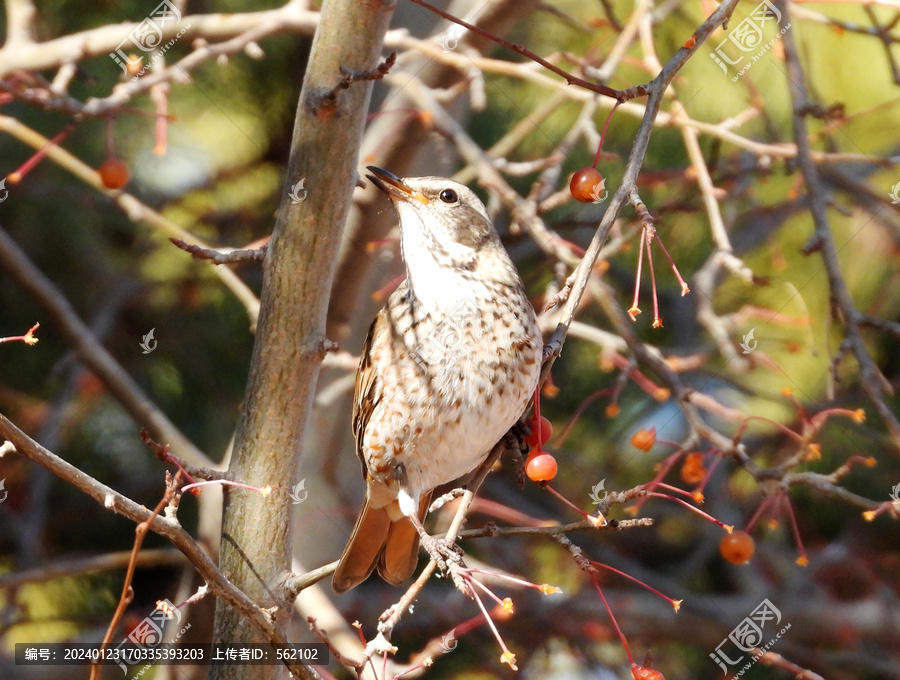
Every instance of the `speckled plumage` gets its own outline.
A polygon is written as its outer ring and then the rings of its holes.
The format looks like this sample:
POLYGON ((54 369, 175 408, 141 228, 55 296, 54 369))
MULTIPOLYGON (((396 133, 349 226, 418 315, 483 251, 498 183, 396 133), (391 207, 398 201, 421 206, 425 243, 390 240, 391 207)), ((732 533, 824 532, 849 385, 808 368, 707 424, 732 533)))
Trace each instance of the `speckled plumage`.
POLYGON ((332 583, 340 593, 365 579, 375 567, 388 582, 397 584, 412 575, 417 559, 419 535, 409 518, 423 519, 433 488, 470 473, 484 461, 493 446, 521 416, 538 382, 542 343, 535 315, 518 274, 477 196, 466 187, 443 178, 430 177, 401 180, 372 167, 372 180, 392 199, 401 217, 401 245, 408 278, 392 295, 371 326, 358 370, 354 403, 353 428, 367 483, 367 498, 332 583))

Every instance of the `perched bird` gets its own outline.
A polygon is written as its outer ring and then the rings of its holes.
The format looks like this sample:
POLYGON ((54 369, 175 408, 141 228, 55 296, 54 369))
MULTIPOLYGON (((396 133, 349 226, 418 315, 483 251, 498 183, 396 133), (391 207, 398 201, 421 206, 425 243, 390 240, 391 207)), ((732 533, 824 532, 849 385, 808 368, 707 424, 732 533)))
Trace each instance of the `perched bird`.
POLYGON ((434 489, 475 471, 502 437, 522 415, 538 383, 542 354, 542 340, 533 307, 525 295, 523 284, 479 198, 465 186, 442 177, 400 178, 385 170, 370 166, 368 178, 390 198, 400 216, 401 250, 407 276, 373 321, 361 355, 354 394, 353 429, 367 487, 366 498, 332 581, 333 589, 340 594, 363 581, 375 570, 390 584, 398 585, 411 576, 416 567, 420 538, 429 539, 422 525, 434 489))

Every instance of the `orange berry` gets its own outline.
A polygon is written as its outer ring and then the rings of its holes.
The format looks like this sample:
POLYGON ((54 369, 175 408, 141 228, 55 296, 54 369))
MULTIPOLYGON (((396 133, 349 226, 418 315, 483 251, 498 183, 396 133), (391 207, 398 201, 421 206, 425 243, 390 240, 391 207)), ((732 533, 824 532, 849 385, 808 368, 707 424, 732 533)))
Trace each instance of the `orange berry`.
POLYGON ((548 453, 544 452, 534 456, 529 456, 525 468, 527 476, 533 481, 537 482, 548 481, 552 480, 557 474, 558 466, 554 457, 548 453))
POLYGON ((637 448, 646 452, 650 450, 655 443, 656 437, 655 427, 651 427, 649 430, 641 429, 632 436, 631 440, 631 444, 637 448))
POLYGON ((632 673, 634 680, 665 680, 663 674, 654 669, 636 664, 632 664, 632 673))
POLYGON ((570 191, 573 197, 580 202, 593 203, 599 200, 605 189, 605 181, 600 172, 592 167, 585 167, 575 172, 570 181, 570 191))
POLYGON ((698 484, 705 478, 707 471, 702 461, 703 453, 695 452, 687 455, 682 465, 680 473, 683 480, 689 484, 698 484))
POLYGON ((526 443, 533 448, 537 448, 547 443, 551 437, 553 429, 552 424, 546 417, 540 416, 540 443, 538 443, 538 423, 535 421, 532 422, 532 433, 525 438, 526 443))
POLYGON ((130 175, 129 166, 123 161, 116 158, 109 158, 102 163, 98 169, 103 185, 109 189, 120 189, 128 183, 130 175))
POLYGON ((607 405, 605 410, 606 416, 611 418, 616 416, 620 412, 620 408, 616 403, 611 403, 607 405))
POLYGON ((743 564, 748 563, 755 551, 755 543, 753 538, 747 533, 741 530, 737 530, 723 537, 720 543, 720 552, 724 559, 734 564, 743 564))

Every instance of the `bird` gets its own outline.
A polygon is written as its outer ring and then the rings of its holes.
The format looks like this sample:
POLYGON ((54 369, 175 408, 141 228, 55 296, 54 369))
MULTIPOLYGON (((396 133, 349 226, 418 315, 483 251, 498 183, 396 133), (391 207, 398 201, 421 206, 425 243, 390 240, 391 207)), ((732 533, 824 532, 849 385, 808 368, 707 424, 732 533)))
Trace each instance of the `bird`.
POLYGON ((423 524, 435 488, 460 479, 477 470, 503 436, 523 415, 537 386, 541 368, 543 343, 535 312, 526 294, 523 282, 502 243, 482 201, 470 188, 443 177, 401 178, 384 169, 368 165, 368 179, 390 199, 399 216, 401 255, 407 275, 403 283, 392 293, 371 324, 357 369, 351 426, 366 485, 366 497, 332 580, 333 591, 340 594, 366 580, 375 570, 388 584, 399 585, 410 577, 417 566, 420 541, 432 544, 423 524))

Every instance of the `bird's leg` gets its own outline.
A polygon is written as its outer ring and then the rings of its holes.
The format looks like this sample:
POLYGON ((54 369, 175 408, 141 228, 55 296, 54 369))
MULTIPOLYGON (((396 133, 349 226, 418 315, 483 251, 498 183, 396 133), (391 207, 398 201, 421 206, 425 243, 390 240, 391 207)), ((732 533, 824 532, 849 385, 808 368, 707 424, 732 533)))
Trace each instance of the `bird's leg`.
POLYGON ((462 558, 463 552, 454 542, 444 538, 437 538, 428 534, 416 515, 408 516, 419 534, 421 544, 440 571, 441 576, 450 576, 456 588, 466 596, 472 597, 471 587, 462 573, 466 568, 462 558))
POLYGON ((430 535, 425 529, 419 517, 419 498, 418 493, 415 497, 401 488, 398 494, 398 500, 401 512, 410 520, 420 537, 420 543, 437 566, 442 576, 450 575, 458 589, 465 594, 471 593, 469 587, 460 576, 460 569, 464 567, 462 559, 462 550, 452 541, 445 538, 437 538, 430 535))
POLYGON ((442 575, 446 575, 450 570, 450 563, 462 564, 462 551, 455 543, 444 538, 437 538, 429 535, 415 513, 407 516, 419 534, 421 544, 431 559, 435 561, 442 575))

